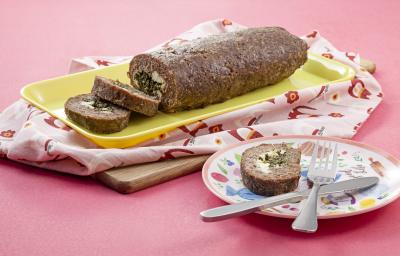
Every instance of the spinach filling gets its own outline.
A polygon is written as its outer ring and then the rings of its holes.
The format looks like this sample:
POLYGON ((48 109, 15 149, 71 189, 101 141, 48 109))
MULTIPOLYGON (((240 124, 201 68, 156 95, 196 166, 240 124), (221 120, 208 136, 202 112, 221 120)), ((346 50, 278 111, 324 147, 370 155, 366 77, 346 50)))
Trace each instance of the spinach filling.
POLYGON ((118 80, 114 80, 116 81, 113 81, 113 84, 122 88, 127 89, 127 90, 132 89, 132 86, 128 85, 123 83, 118 80))
POLYGON ((159 97, 162 85, 163 84, 152 79, 152 77, 149 73, 142 71, 138 71, 134 76, 134 78, 139 86, 141 91, 142 91, 149 95, 159 97))
POLYGON ((93 102, 93 107, 97 109, 100 109, 102 111, 111 111, 111 108, 109 104, 99 100, 95 100, 94 104, 93 102))
POLYGON ((84 98, 83 101, 87 103, 87 104, 84 105, 89 105, 93 108, 99 111, 103 111, 110 112, 112 111, 112 108, 109 103, 105 102, 98 98, 94 98, 92 99, 88 98, 84 98))
POLYGON ((281 149, 281 150, 274 149, 274 150, 268 152, 260 156, 259 159, 262 162, 272 168, 275 167, 281 167, 287 164, 288 160, 288 155, 286 151, 286 150, 281 149))

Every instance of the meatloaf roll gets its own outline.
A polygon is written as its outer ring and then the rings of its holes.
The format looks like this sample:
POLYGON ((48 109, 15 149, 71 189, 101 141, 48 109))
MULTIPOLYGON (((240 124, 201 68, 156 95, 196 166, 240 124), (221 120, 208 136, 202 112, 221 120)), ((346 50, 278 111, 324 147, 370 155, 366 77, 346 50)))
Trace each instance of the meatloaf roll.
POLYGON ((202 107, 214 103, 218 103, 268 85, 276 83, 288 77, 307 61, 307 45, 303 40, 278 27, 263 27, 261 28, 251 28, 235 32, 230 32, 197 39, 177 46, 164 48, 156 51, 135 56, 131 61, 128 74, 131 84, 147 94, 158 97, 161 101, 159 109, 166 112, 174 112, 182 110, 202 107))
POLYGON ((92 90, 92 94, 93 94, 103 99, 111 102, 117 105, 128 109, 135 112, 143 114, 147 116, 153 116, 157 114, 158 110, 159 100, 158 100, 151 96, 147 95, 133 87, 129 85, 110 79, 104 77, 96 76, 92 90))
POLYGON ((297 188, 300 176, 300 172, 301 168, 300 164, 301 154, 300 150, 296 148, 292 148, 286 144, 263 144, 248 149, 244 151, 241 160, 241 173, 243 184, 252 192, 260 195, 269 196, 283 194, 294 190, 297 188))

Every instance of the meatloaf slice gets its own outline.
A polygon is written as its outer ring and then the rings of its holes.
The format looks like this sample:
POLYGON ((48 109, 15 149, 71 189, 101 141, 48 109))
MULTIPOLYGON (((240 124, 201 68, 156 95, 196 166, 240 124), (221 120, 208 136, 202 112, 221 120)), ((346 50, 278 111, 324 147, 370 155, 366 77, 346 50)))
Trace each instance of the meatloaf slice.
POLYGON ((241 170, 242 180, 245 186, 252 192, 260 195, 269 196, 286 193, 294 190, 297 188, 300 175, 300 165, 301 151, 298 149, 292 148, 286 144, 263 144, 245 150, 242 156, 241 163, 241 170))
POLYGON ((130 111, 103 100, 96 96, 91 94, 82 94, 68 99, 64 106, 67 117, 90 131, 98 133, 112 133, 120 131, 128 126, 130 115, 130 111))
POLYGON ((156 115, 158 110, 159 100, 156 99, 140 91, 129 85, 113 80, 104 77, 96 76, 92 90, 92 93, 101 98, 128 109, 135 112, 141 113, 147 116, 152 116, 156 115))

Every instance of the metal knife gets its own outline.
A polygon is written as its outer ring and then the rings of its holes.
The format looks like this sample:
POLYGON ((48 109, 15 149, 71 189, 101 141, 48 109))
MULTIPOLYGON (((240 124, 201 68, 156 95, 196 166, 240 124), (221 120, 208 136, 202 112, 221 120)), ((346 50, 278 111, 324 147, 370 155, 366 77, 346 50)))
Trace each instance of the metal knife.
MULTIPOLYGON (((244 215, 269 208, 286 203, 297 202, 308 197, 311 189, 301 191, 288 193, 276 196, 268 197, 263 199, 228 205, 218 207, 203 211, 200 213, 201 219, 205 222, 212 222, 227 219, 244 215)), ((363 177, 329 184, 321 187, 319 191, 319 195, 328 194, 346 191, 366 189, 375 185, 379 182, 379 178, 375 177, 363 177)))

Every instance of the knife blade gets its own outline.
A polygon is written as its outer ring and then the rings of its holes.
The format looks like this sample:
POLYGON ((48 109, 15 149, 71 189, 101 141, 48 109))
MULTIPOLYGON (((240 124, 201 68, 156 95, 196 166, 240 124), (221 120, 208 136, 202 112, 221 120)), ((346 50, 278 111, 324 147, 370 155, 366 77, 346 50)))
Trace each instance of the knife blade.
MULTIPOLYGON (((269 208, 286 203, 297 202, 308 197, 311 189, 301 191, 288 193, 276 196, 267 197, 263 199, 228 205, 217 207, 200 212, 201 219, 205 222, 211 222, 223 220, 244 215, 269 208)), ((375 177, 364 177, 362 178, 352 179, 329 184, 322 186, 319 191, 319 195, 328 194, 347 191, 365 189, 369 188, 375 185, 379 182, 379 178, 375 177)))

